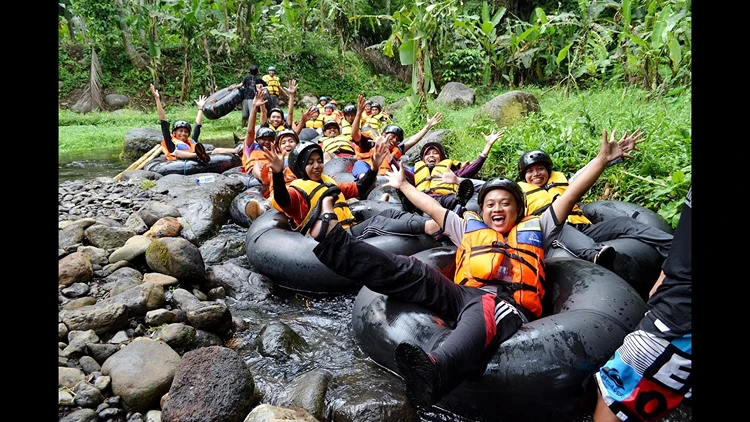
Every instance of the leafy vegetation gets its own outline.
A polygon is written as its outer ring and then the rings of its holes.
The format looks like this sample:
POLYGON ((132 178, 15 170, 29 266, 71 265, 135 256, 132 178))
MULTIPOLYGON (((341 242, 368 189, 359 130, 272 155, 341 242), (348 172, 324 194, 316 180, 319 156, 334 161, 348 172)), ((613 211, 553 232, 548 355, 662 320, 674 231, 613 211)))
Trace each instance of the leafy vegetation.
MULTIPOLYGON (((506 7, 484 0, 465 0, 368 2, 364 0, 244 0, 221 2, 206 0, 143 2, 120 0, 59 0, 59 151, 117 146, 129 129, 146 126, 159 127, 148 85, 154 82, 161 91, 169 119, 195 120, 194 99, 240 81, 251 64, 274 65, 282 79, 298 79, 298 97, 328 95, 343 104, 355 102, 357 94, 385 96, 386 105, 406 97, 406 104, 393 115, 408 134, 420 130, 427 116, 439 111, 445 115, 440 127, 452 129, 447 151, 456 159, 473 159, 483 144, 482 134, 498 129, 490 122, 473 120, 479 105, 509 90, 522 89, 538 97, 542 111, 509 128, 485 165, 481 178, 497 174, 514 175, 517 157, 530 148, 542 148, 552 155, 558 168, 571 175, 595 155, 602 128, 619 132, 643 129, 649 138, 629 162, 607 169, 585 200, 609 198, 631 201, 657 211, 675 224, 681 202, 691 181, 691 0, 531 0, 505 3, 506 7), (66 110, 90 80, 91 61, 94 53, 100 62, 102 91, 129 95, 130 108, 115 114, 97 111, 82 115, 66 110), (437 105, 433 100, 442 87, 453 80, 475 89, 477 105, 457 110, 437 105)), ((203 121, 202 141, 231 140, 232 130, 242 135, 238 116, 203 121)))

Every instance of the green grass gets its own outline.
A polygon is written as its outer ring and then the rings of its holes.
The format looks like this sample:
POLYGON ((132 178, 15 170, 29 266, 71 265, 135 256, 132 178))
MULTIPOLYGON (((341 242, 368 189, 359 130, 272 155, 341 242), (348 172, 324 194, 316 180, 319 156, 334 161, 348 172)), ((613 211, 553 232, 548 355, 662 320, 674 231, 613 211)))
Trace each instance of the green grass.
MULTIPOLYGON (((687 90, 675 97, 650 98, 647 91, 628 88, 612 88, 574 92, 568 96, 561 90, 547 90, 527 86, 523 90, 532 93, 539 101, 541 110, 504 130, 505 134, 495 145, 478 178, 485 179, 499 175, 517 179, 517 159, 525 152, 532 149, 544 149, 552 158, 557 169, 571 176, 598 153, 602 129, 615 130, 617 135, 639 129, 645 131, 646 139, 625 163, 608 168, 585 197, 584 201, 611 199, 636 203, 659 213, 675 227, 679 216, 680 207, 691 182, 692 155, 691 122, 691 92, 687 90)), ((125 135, 129 130, 140 127, 160 128, 155 107, 152 112, 125 110, 114 112, 94 112, 83 115, 67 110, 59 110, 59 149, 61 153, 100 148, 114 148, 121 146, 125 135)), ((446 152, 455 160, 474 160, 485 144, 481 133, 500 129, 492 122, 474 119, 474 115, 481 105, 507 90, 498 89, 492 92, 477 92, 476 106, 454 109, 428 101, 428 113, 443 112, 443 121, 434 129, 451 129, 451 134, 446 142, 446 152)), ((217 120, 204 119, 200 141, 207 143, 231 143, 233 130, 240 136, 245 134, 240 126, 241 112, 234 111, 217 120)), ((425 118, 411 119, 407 108, 394 112, 394 123, 402 126, 407 137, 424 127, 425 118)), ((195 122, 196 106, 167 105, 166 112, 170 122, 180 119, 195 122)), ((301 115, 301 109, 296 109, 295 120, 301 115)))

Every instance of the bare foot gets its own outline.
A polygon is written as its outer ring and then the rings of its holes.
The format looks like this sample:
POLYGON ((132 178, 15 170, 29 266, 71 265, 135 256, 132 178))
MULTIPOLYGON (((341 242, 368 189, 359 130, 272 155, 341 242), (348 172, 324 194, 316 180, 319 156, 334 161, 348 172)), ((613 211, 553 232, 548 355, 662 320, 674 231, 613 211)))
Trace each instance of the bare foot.
MULTIPOLYGON (((334 208, 333 206, 334 202, 334 198, 331 196, 327 196, 322 199, 321 206, 321 215, 325 213, 334 213, 334 208)), ((314 224, 310 231, 310 236, 316 239, 321 231, 323 223, 319 218, 314 224)), ((337 221, 330 221, 325 235, 329 233, 337 223, 337 221)))

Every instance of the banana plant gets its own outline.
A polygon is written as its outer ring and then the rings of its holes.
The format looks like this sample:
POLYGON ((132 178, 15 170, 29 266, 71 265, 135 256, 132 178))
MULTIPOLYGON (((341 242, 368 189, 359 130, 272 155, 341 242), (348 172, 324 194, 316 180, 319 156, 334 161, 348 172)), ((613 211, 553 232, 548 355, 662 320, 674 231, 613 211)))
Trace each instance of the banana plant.
POLYGON ((484 53, 482 83, 486 86, 490 81, 491 77, 496 69, 502 65, 502 51, 500 47, 502 38, 498 36, 497 29, 500 22, 505 15, 507 10, 505 7, 501 7, 490 16, 491 13, 489 5, 485 0, 482 5, 481 16, 471 15, 466 15, 459 18, 456 22, 456 26, 459 30, 460 34, 470 40, 470 44, 479 45, 484 53))

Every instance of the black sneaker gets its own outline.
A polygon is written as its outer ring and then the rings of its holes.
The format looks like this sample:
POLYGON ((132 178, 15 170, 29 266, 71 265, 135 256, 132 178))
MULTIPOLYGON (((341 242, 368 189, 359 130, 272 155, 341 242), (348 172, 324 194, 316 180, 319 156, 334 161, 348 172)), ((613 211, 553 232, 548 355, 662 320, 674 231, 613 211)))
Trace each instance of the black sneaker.
POLYGON ((439 398, 437 393, 440 389, 441 385, 440 375, 437 366, 430 356, 419 347, 410 343, 402 342, 395 348, 395 362, 399 372, 403 377, 406 387, 406 395, 410 402, 415 406, 423 408, 430 408, 439 398))
POLYGON ((398 190, 397 195, 401 203, 403 208, 406 212, 418 214, 420 213, 419 209, 410 201, 406 197, 400 190, 398 190))
POLYGON ((464 179, 458 184, 458 189, 456 194, 456 198, 457 204, 464 206, 467 204, 474 194, 474 186, 473 182, 469 179, 464 179))
POLYGON ((607 245, 602 248, 597 254, 594 258, 593 262, 611 271, 614 271, 614 261, 616 257, 616 250, 611 246, 607 245))
POLYGON ((196 143, 194 150, 200 162, 204 164, 208 164, 211 160, 211 159, 210 155, 208 155, 203 144, 199 143, 196 143))

